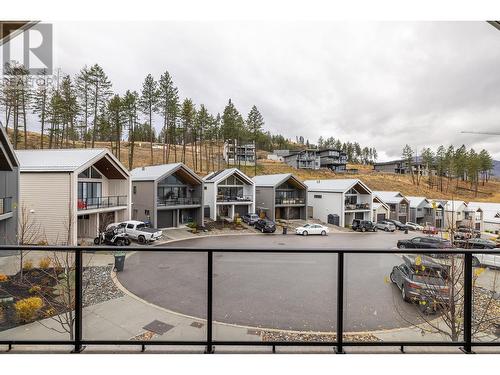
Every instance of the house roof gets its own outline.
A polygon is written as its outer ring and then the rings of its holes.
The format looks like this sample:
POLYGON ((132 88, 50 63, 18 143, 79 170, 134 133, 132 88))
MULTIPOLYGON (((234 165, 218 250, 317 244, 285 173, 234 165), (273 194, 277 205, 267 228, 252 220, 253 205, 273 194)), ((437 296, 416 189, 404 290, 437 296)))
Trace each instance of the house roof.
POLYGON ((467 207, 467 203, 465 201, 459 200, 447 200, 433 199, 433 200, 441 203, 447 212, 448 211, 458 211, 461 206, 464 205, 467 207))
POLYGON ((120 175, 128 177, 129 173, 113 155, 106 149, 90 149, 56 149, 16 150, 16 154, 19 161, 20 168, 20 172, 73 172, 81 168, 91 162, 96 162, 96 168, 106 175, 107 173, 109 178, 120 178, 117 174, 109 171, 112 164, 117 172, 118 169, 120 175))
POLYGON ((430 206, 430 202, 429 201, 426 197, 416 196, 406 196, 410 203, 410 207, 412 208, 416 208, 419 206, 425 201, 426 204, 430 206))
POLYGON ((403 201, 409 202, 408 198, 402 195, 400 192, 396 191, 373 191, 373 194, 380 198, 383 202, 393 204, 397 204, 402 202, 403 201))
POLYGON ((388 211, 390 211, 389 205, 388 207, 387 204, 384 203, 379 201, 377 202, 374 201, 372 205, 373 210, 377 210, 381 207, 383 207, 388 211))
POLYGON ((363 182, 358 179, 329 179, 327 180, 309 180, 303 181, 310 191, 321 191, 338 192, 342 193, 346 192, 358 184, 360 186, 369 194, 373 193, 371 191, 363 182))
POLYGON ((478 202, 468 202, 468 208, 476 210, 480 208, 483 212, 483 220, 487 222, 495 223, 500 224, 500 203, 478 202))
POLYGON ((295 181, 305 189, 307 187, 291 173, 286 173, 284 174, 260 175, 252 178, 256 186, 271 187, 277 187, 291 178, 295 181))
POLYGON ((199 183, 203 182, 202 181, 195 172, 188 167, 184 164, 179 162, 180 163, 174 163, 158 165, 140 167, 136 168, 131 171, 132 181, 155 181, 159 180, 180 170, 184 172, 193 180, 199 183))
POLYGON ((203 182, 208 183, 217 183, 234 174, 236 174, 241 178, 247 182, 248 184, 253 185, 254 181, 249 177, 238 169, 236 168, 227 168, 229 169, 220 170, 209 174, 203 178, 203 182))
POLYGON ((0 170, 12 170, 14 168, 19 166, 19 161, 9 140, 9 138, 3 126, 0 125, 0 170))

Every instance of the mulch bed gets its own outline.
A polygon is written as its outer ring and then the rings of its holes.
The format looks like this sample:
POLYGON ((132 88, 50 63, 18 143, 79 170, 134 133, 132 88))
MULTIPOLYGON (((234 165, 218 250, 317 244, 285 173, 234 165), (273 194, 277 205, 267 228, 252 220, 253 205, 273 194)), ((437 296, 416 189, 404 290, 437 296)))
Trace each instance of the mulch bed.
MULTIPOLYGON (((271 331, 261 330, 260 335, 263 341, 275 341, 298 342, 334 342, 337 336, 336 333, 300 333, 281 331, 271 331)), ((344 334, 342 338, 346 341, 365 342, 382 341, 370 333, 365 334, 344 334)))

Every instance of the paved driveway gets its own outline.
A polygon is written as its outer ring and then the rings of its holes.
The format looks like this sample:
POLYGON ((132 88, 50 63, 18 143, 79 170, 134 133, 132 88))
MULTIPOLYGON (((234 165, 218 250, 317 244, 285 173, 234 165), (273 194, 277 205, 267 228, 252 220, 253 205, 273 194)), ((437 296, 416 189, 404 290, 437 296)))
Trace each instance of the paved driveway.
MULTIPOLYGON (((328 254, 258 254, 214 253, 214 296, 213 309, 214 319, 218 321, 252 326, 284 329, 329 331, 336 330, 336 272, 337 256, 328 254)), ((141 250, 128 258, 124 272, 119 274, 119 279, 125 287, 147 301, 178 312, 202 318, 206 317, 206 254, 172 252, 168 253, 155 253, 141 250)), ((402 302, 397 289, 385 281, 393 267, 402 261, 398 255, 346 254, 345 281, 345 331, 359 331, 383 329, 407 326, 401 316, 416 322, 417 317, 413 306, 402 302)), ((281 248, 331 247, 342 248, 393 248, 398 238, 407 237, 403 234, 375 233, 348 233, 331 235, 327 237, 302 237, 291 235, 246 235, 202 238, 173 243, 172 246, 212 248, 250 247, 281 248)))

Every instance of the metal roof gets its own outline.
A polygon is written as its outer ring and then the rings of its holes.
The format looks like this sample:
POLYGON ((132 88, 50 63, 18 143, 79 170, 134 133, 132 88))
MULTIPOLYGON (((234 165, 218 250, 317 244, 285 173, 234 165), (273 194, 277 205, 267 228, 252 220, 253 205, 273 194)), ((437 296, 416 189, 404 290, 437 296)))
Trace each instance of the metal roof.
POLYGON ((221 170, 219 171, 213 172, 203 178, 203 182, 208 183, 216 183, 223 180, 228 177, 234 174, 236 174, 247 182, 248 184, 253 185, 254 183, 252 179, 238 169, 236 168, 230 168, 228 169, 221 170))
POLYGON ((424 201, 428 204, 429 204, 429 200, 425 197, 419 196, 406 196, 410 203, 410 207, 412 208, 416 208, 417 207, 424 201))
POLYGON ((326 180, 307 180, 303 182, 308 188, 309 191, 325 191, 338 192, 342 193, 346 192, 353 187, 358 184, 360 185, 371 194, 371 190, 363 183, 358 179, 330 179, 326 180))
POLYGON ((404 195, 397 191, 373 191, 372 193, 378 197, 383 201, 386 203, 396 204, 401 202, 402 200, 409 201, 407 197, 404 196, 404 195))
POLYGON ((20 150, 16 150, 16 155, 19 161, 21 172, 72 172, 83 166, 95 158, 101 155, 110 154, 107 149, 97 149, 52 149, 20 150))
POLYGON ((183 165, 186 168, 183 164, 179 162, 180 163, 174 163, 158 165, 141 167, 135 168, 131 171, 132 181, 153 181, 158 179, 166 175, 171 173, 183 165))
POLYGON ((495 223, 500 224, 500 203, 480 202, 469 202, 468 205, 469 209, 477 210, 479 207, 483 212, 483 220, 487 222, 495 223))
POLYGON ((290 173, 286 173, 284 174, 280 174, 262 175, 256 176, 252 178, 256 186, 266 186, 273 187, 278 185, 287 180, 291 177, 294 176, 290 173))

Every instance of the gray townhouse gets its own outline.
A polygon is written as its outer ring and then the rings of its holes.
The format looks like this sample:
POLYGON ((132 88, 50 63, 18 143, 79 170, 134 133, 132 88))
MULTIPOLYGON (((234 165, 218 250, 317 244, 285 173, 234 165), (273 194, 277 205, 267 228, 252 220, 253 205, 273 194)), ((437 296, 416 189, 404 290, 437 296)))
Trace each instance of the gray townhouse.
POLYGON ((397 220, 403 223, 409 222, 410 214, 410 201, 401 193, 397 191, 373 191, 373 195, 381 199, 385 204, 389 206, 389 215, 388 219, 397 220))
POLYGON ((149 221, 154 226, 160 228, 168 228, 175 227, 189 223, 194 223, 203 227, 203 184, 201 178, 197 176, 195 172, 182 163, 173 163, 152 166, 140 167, 131 170, 132 188, 132 218, 136 220, 149 221))
POLYGON ((241 144, 235 139, 233 140, 229 140, 224 143, 223 152, 223 157, 227 165, 232 165, 255 166, 256 147, 254 142, 241 144))
POLYGON ((414 161, 409 165, 408 161, 404 159, 398 159, 390 161, 384 162, 378 162, 373 164, 374 171, 379 172, 387 173, 404 174, 410 174, 413 169, 413 173, 417 174, 417 173, 423 176, 428 176, 430 172, 426 165, 422 161, 422 157, 416 157, 414 161))
POLYGON ((316 170, 321 167, 320 160, 319 150, 315 149, 305 149, 307 150, 295 151, 290 151, 289 155, 284 155, 283 158, 284 162, 294 168, 299 169, 311 169, 316 170))
POLYGON ((286 220, 301 219, 305 220, 307 213, 307 186, 303 183, 291 173, 285 174, 261 175, 253 178, 255 185, 255 204, 257 213, 264 212, 266 216, 272 220, 284 219, 286 220))
POLYGON ((424 225, 428 224, 436 227, 441 229, 445 227, 444 214, 444 205, 440 201, 436 201, 428 199, 424 197, 412 196, 405 197, 410 201, 410 221, 416 223, 420 225, 424 225))
POLYGON ((18 244, 18 210, 19 188, 19 162, 4 128, 0 124, 0 245, 18 244))
POLYGON ((347 154, 340 150, 329 148, 325 149, 319 150, 320 162, 320 166, 323 168, 327 168, 335 172, 346 172, 347 168, 347 154))

